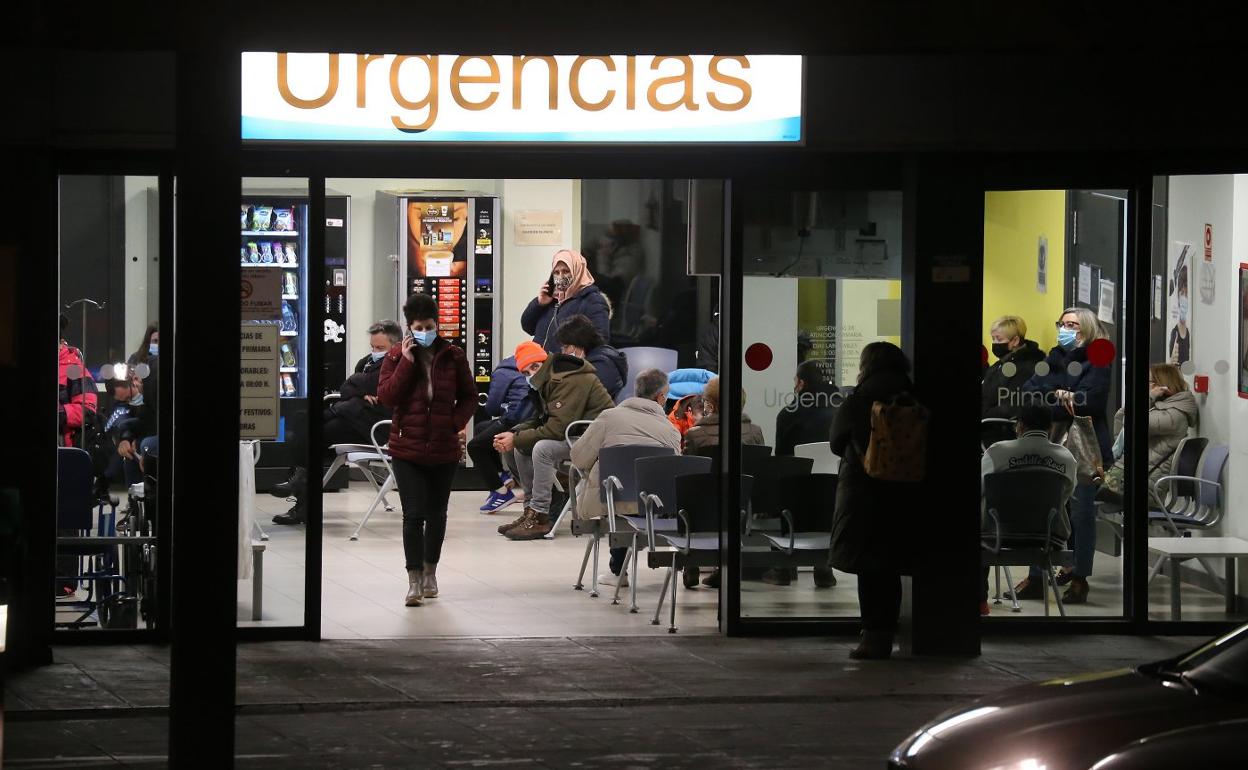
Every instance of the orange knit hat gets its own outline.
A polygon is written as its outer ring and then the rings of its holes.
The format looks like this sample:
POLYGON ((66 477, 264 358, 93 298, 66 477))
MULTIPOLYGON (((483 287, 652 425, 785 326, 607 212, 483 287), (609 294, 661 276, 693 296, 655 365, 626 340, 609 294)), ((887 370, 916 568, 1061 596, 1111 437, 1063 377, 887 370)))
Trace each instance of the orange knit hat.
POLYGON ((539 345, 532 341, 526 341, 519 344, 516 348, 514 354, 518 369, 522 371, 535 362, 541 362, 546 360, 548 356, 547 352, 539 345))

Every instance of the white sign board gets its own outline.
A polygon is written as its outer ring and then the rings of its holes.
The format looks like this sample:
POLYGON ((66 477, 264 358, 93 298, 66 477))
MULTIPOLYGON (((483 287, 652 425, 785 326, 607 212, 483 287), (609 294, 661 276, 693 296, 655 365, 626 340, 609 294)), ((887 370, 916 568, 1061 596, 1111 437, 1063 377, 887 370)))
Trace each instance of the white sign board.
POLYGON ((799 55, 612 55, 592 56, 377 54, 243 52, 241 63, 241 135, 244 140, 337 142, 554 143, 798 143, 803 141, 803 58, 799 55))
POLYGON ((280 411, 278 386, 279 372, 279 328, 277 324, 252 324, 242 323, 240 330, 240 398, 239 431, 240 439, 276 439, 278 432, 280 411))
POLYGON ((242 266, 241 271, 241 311, 240 318, 244 321, 276 321, 282 317, 281 306, 281 296, 282 270, 275 267, 256 267, 242 266))
POLYGON ((514 244, 520 246, 558 246, 562 244, 562 212, 558 210, 520 210, 515 212, 514 233, 514 244))

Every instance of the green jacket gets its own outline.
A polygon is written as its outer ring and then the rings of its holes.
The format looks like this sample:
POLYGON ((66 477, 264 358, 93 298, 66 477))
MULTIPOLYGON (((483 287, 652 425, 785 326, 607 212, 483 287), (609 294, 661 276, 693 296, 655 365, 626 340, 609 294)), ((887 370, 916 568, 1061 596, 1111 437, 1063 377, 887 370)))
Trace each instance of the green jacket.
POLYGON ((515 446, 519 450, 530 454, 537 442, 545 439, 564 440, 567 426, 577 420, 592 420, 601 412, 614 406, 613 400, 596 375, 594 366, 580 358, 563 354, 556 354, 549 357, 531 380, 539 399, 537 418, 518 425, 515 430, 515 446))

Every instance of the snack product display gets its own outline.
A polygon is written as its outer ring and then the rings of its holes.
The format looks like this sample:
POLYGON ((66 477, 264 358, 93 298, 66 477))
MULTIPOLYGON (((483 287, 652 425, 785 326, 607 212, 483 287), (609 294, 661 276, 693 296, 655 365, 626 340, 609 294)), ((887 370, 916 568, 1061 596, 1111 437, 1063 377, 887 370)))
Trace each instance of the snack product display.
POLYGON ((262 242, 259 244, 260 262, 265 263, 273 263, 273 256, 271 244, 268 242, 262 242))
POLYGON ((254 207, 252 230, 257 231, 269 231, 273 210, 271 206, 262 206, 254 207))
POLYGON ((297 259, 295 245, 293 242, 284 243, 285 259, 286 262, 292 264, 297 264, 297 259))
POLYGON ((246 205, 241 205, 241 221, 240 230, 248 230, 249 213, 250 207, 246 205))
POLYGON ((251 263, 259 263, 261 259, 261 254, 258 246, 256 242, 247 242, 247 261, 251 263))
POLYGON ((275 208, 273 215, 272 231, 295 231, 295 222, 292 208, 275 208))

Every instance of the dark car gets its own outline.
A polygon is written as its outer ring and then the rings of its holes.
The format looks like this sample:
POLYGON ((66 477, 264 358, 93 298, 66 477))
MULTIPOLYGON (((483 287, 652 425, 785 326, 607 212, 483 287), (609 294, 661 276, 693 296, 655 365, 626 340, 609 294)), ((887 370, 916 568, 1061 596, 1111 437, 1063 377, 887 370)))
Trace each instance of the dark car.
MULTIPOLYGON (((978 700, 966 707, 947 712, 911 735, 893 751, 888 766, 897 770, 1086 770, 1122 751, 1145 751, 1148 740, 1185 742, 1190 748, 1187 766, 1217 766, 1226 742, 1210 739, 1206 744, 1182 738, 1182 731, 1197 728, 1217 729, 1218 724, 1248 718, 1248 624, 1189 653, 1171 659, 1134 668, 1046 681, 1013 688, 978 700)), ((1104 764, 1100 767, 1135 767, 1129 764, 1104 764)))

